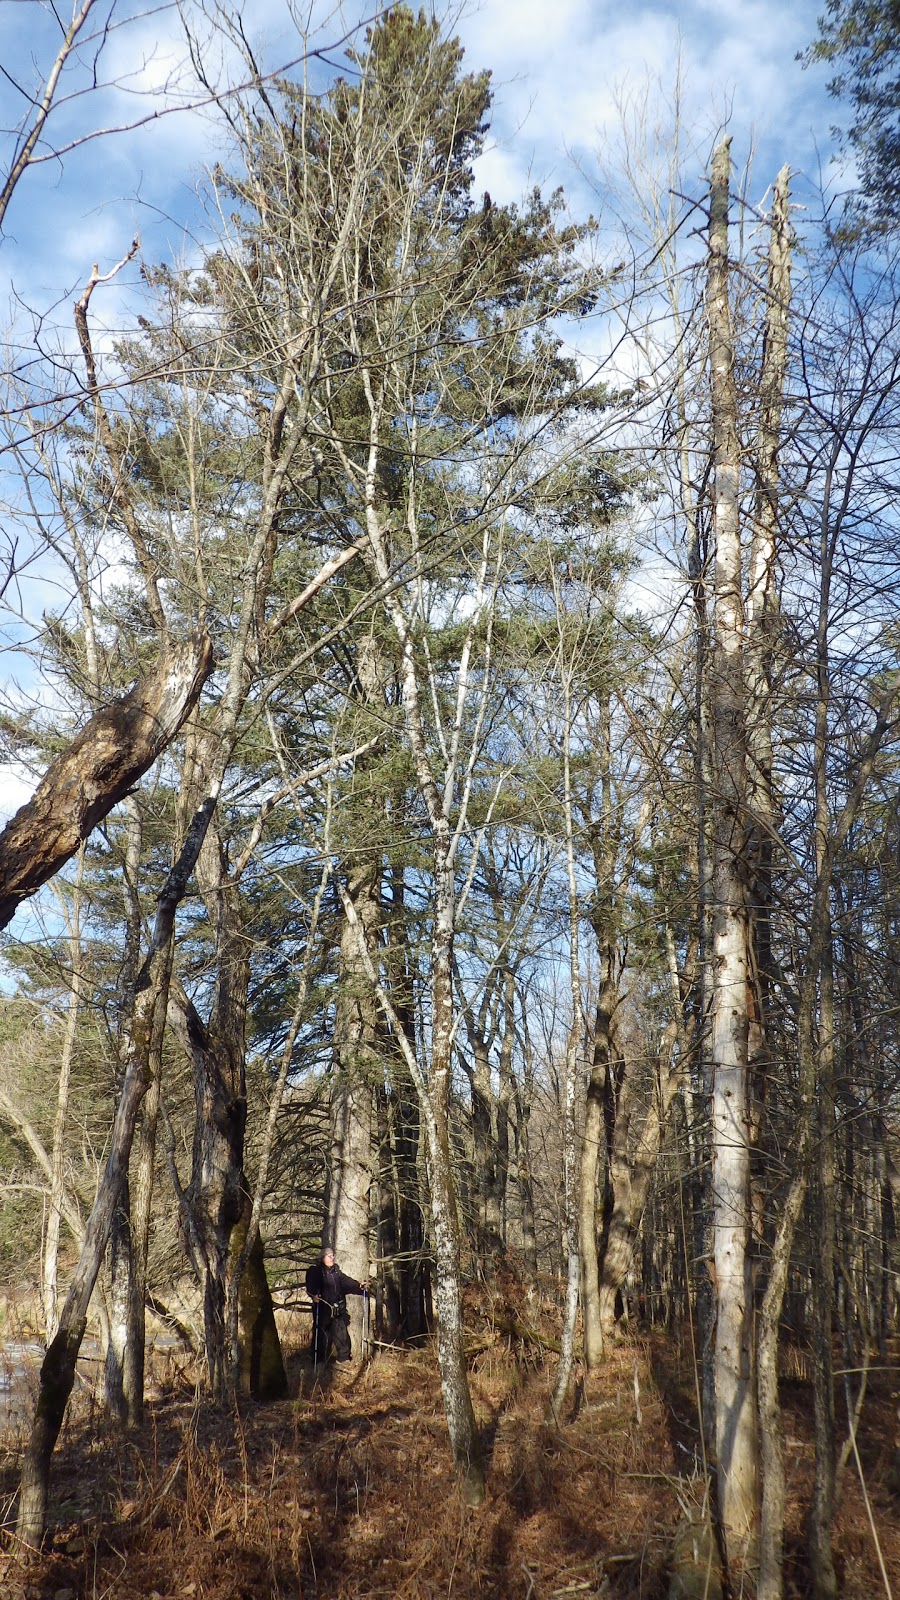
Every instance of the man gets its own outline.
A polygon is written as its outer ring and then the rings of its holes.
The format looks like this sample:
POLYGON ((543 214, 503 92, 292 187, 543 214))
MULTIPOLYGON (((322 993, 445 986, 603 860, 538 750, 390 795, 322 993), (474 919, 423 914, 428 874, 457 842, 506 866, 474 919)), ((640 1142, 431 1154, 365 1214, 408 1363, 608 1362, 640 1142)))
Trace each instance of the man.
POLYGON ((363 1295, 365 1290, 362 1284, 342 1272, 336 1262, 333 1248, 325 1246, 318 1261, 311 1265, 306 1274, 306 1290, 313 1303, 313 1331, 312 1350, 315 1363, 325 1362, 333 1351, 338 1361, 348 1361, 351 1357, 351 1348, 346 1301, 347 1294, 363 1295))

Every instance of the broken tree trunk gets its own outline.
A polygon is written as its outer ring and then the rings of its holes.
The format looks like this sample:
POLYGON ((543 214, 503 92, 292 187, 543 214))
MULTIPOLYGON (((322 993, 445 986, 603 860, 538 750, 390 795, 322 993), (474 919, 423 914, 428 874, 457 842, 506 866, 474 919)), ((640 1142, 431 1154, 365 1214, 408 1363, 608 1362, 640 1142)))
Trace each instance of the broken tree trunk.
POLYGON ((178 644, 165 640, 156 665, 123 697, 98 712, 51 765, 30 801, 20 808, 0 835, 0 928, 8 924, 18 907, 69 860, 82 842, 168 746, 196 704, 214 662, 209 636, 201 632, 178 644))

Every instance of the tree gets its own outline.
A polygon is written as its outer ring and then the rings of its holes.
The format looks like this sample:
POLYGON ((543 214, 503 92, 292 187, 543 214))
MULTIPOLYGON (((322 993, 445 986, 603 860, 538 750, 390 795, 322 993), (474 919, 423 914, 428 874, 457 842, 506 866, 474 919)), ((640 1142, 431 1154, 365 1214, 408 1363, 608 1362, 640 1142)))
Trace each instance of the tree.
MULTIPOLYGON (((846 136, 858 160, 863 219, 878 232, 892 231, 900 219, 900 31, 894 0, 828 0, 826 14, 819 19, 819 35, 805 55, 805 62, 828 61, 839 69, 828 88, 835 97, 849 101, 854 115, 846 136)), ((856 208, 851 204, 851 220, 856 208)))
POLYGON ((88 835, 164 752, 194 708, 213 665, 211 642, 203 632, 178 645, 165 639, 158 663, 125 697, 98 711, 47 771, 32 799, 19 809, 0 835, 0 926, 6 926, 19 906, 68 861, 88 835))

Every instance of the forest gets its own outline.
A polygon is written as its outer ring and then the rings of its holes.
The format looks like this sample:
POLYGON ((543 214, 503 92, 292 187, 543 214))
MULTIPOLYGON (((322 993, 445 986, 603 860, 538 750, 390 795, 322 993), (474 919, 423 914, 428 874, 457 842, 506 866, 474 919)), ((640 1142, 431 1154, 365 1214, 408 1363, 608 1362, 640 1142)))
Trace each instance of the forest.
MULTIPOLYGON (((807 59, 828 71, 853 175, 843 191, 799 185, 788 148, 778 172, 737 166, 727 125, 701 154, 674 87, 622 98, 620 136, 593 173, 596 216, 540 185, 508 204, 477 185, 495 101, 489 63, 469 61, 451 22, 396 4, 349 28, 335 14, 297 30, 291 68, 264 70, 240 10, 183 0, 191 107, 215 121, 218 158, 199 182, 202 222, 167 260, 125 237, 84 273, 58 320, 9 337, 3 360, 0 557, 4 654, 0 762, 28 786, 0 845, 0 1591, 18 1600, 445 1596, 864 1600, 900 1592, 900 863, 900 132, 900 32, 892 4, 831 0, 807 59), (306 1271, 327 1246, 365 1294, 349 1295, 350 1362, 314 1357, 306 1271)), ((0 232, 23 204, 65 94, 123 24, 112 0, 80 0, 15 134, 0 194, 0 232)))

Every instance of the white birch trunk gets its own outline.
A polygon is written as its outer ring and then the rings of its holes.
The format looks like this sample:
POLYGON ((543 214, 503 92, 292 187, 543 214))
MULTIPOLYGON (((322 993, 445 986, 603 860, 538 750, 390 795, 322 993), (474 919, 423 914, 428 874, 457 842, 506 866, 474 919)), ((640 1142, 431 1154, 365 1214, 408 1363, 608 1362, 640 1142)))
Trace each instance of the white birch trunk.
POLYGON ((748 1063, 748 921, 745 888, 746 846, 746 767, 740 495, 740 452, 737 434, 737 404, 728 284, 728 226, 731 140, 724 139, 713 156, 710 199, 708 306, 714 449, 715 595, 712 689, 716 789, 713 829, 713 994, 712 998, 714 1258, 717 1305, 715 1360, 716 1446, 720 1513, 729 1567, 736 1573, 745 1559, 757 1525, 758 1477, 749 1244, 750 1158, 750 1109, 748 1063))

